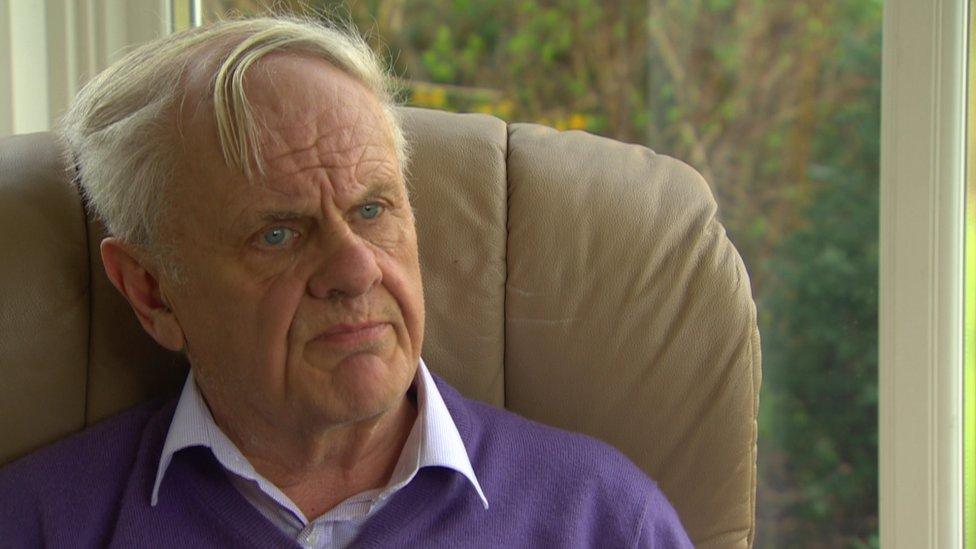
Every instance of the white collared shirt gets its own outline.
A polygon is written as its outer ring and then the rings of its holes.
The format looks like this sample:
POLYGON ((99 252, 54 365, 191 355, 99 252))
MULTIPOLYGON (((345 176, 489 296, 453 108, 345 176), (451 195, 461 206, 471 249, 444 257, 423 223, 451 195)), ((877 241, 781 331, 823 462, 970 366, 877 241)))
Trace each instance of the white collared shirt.
POLYGON ((457 428, 425 364, 421 359, 415 379, 418 410, 417 418, 402 450, 389 483, 383 488, 371 490, 350 497, 323 515, 310 522, 299 509, 280 489, 258 473, 231 440, 220 430, 195 382, 191 371, 187 378, 164 444, 152 494, 151 505, 157 505, 161 485, 167 469, 175 453, 184 448, 200 445, 209 448, 228 473, 228 478, 246 499, 276 526, 305 548, 345 548, 354 540, 362 525, 386 503, 391 496, 408 484, 422 467, 438 466, 452 469, 466 477, 487 510, 488 503, 474 472, 457 428))

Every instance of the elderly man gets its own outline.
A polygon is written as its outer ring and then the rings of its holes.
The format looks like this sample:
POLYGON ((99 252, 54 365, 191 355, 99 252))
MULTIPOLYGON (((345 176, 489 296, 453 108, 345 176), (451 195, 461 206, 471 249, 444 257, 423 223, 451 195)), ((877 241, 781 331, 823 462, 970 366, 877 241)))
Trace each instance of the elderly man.
POLYGON ((113 234, 100 245, 106 272, 147 331, 162 347, 186 353, 192 368, 178 401, 144 405, 21 460, 0 472, 0 538, 5 546, 239 546, 666 547, 691 545, 672 508, 653 482, 616 451, 593 440, 552 429, 466 399, 431 374, 421 360, 424 308, 414 220, 403 178, 408 154, 379 64, 361 38, 333 27, 295 20, 257 19, 222 23, 172 36, 138 49, 90 82, 66 117, 63 130, 86 198, 113 234))

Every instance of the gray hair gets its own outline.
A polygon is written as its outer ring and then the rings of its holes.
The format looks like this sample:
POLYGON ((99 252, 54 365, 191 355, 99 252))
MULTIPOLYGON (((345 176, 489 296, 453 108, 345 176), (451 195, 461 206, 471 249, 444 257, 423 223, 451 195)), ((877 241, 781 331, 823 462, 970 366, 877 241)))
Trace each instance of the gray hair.
POLYGON ((212 100, 222 154, 229 168, 241 170, 250 180, 264 169, 259 148, 259 129, 244 91, 244 77, 249 67, 269 53, 287 51, 322 58, 361 82, 381 102, 393 133, 394 145, 403 170, 408 162, 407 146, 394 108, 394 81, 362 37, 349 25, 319 22, 308 18, 280 17, 222 21, 177 33, 139 47, 92 79, 81 91, 60 124, 60 132, 67 145, 70 164, 76 168, 76 179, 86 200, 113 235, 142 248, 159 259, 165 246, 159 241, 159 230, 166 206, 164 187, 174 178, 180 148, 177 116, 187 93, 188 71, 202 63, 212 63, 214 72, 205 95, 212 100))

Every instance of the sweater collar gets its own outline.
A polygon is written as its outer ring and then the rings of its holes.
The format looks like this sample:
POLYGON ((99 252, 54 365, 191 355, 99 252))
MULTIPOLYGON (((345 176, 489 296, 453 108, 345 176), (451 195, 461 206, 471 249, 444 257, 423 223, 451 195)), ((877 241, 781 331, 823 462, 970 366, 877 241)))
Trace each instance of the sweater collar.
MULTIPOLYGON (((418 414, 416 422, 404 446, 389 484, 380 491, 387 497, 400 490, 413 479, 422 467, 442 467, 456 471, 466 478, 479 497, 484 507, 488 509, 488 503, 476 476, 458 429, 429 370, 421 359, 414 382, 417 394, 418 414)), ((265 494, 300 517, 301 513, 289 498, 257 472, 236 446, 216 424, 210 411, 194 380, 192 370, 187 377, 164 443, 157 470, 151 498, 152 507, 158 503, 160 487, 175 454, 185 448, 200 446, 208 448, 223 468, 243 478, 254 480, 265 494)))

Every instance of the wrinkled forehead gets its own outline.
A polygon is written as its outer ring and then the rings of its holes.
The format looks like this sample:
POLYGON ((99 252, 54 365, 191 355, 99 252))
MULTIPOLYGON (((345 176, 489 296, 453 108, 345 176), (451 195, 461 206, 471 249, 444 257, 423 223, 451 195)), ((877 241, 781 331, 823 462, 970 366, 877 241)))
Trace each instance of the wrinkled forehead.
MULTIPOLYGON (((369 89, 354 78, 323 59, 287 52, 276 52, 265 56, 248 68, 244 81, 244 92, 258 131, 259 154, 272 168, 277 160, 295 151, 313 149, 319 141, 328 139, 335 150, 358 154, 363 147, 371 146, 373 156, 379 154, 398 167, 392 128, 381 103, 369 89), (377 145, 385 150, 376 151, 377 145)), ((188 71, 185 98, 178 114, 187 167, 199 166, 208 172, 230 170, 222 156, 212 95, 209 89, 216 63, 206 60, 188 71)), ((227 174, 209 173, 223 179, 227 174)))
POLYGON ((393 133, 379 100, 364 85, 324 60, 285 54, 272 54, 255 65, 249 74, 245 88, 258 124, 261 128, 261 147, 265 158, 271 161, 295 150, 314 148, 317 141, 328 141, 335 150, 357 154, 356 149, 366 146, 385 146, 391 161, 395 162, 393 133))

